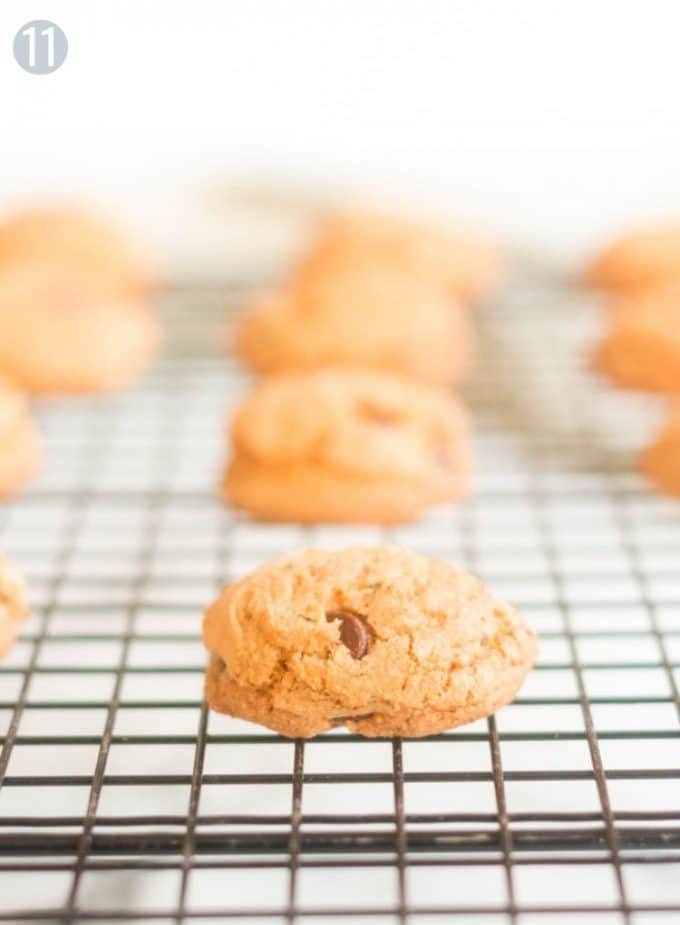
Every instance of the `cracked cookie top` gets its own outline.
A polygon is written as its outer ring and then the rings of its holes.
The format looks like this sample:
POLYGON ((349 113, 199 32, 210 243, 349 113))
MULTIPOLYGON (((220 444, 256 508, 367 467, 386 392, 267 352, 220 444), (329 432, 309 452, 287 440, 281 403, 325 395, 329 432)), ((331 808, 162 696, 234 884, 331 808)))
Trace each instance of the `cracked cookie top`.
POLYGON ((204 637, 208 649, 223 662, 232 682, 267 699, 268 708, 332 721, 335 717, 425 709, 469 711, 471 719, 498 706, 499 692, 507 685, 507 672, 523 673, 535 659, 536 637, 514 609, 493 597, 476 577, 454 567, 398 548, 382 547, 329 551, 312 549, 281 558, 227 587, 205 614, 204 637))

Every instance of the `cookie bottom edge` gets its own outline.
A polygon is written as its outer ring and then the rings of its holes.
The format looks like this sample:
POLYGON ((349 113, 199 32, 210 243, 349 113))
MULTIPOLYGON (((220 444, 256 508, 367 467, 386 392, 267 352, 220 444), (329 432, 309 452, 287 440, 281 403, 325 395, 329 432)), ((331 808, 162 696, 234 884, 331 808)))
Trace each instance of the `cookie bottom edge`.
POLYGON ((258 519, 265 521, 316 523, 399 524, 413 521, 430 509, 446 503, 455 503, 464 499, 470 491, 470 467, 466 460, 459 471, 443 479, 437 485, 386 478, 365 480, 344 478, 331 472, 302 468, 298 474, 289 471, 254 466, 233 459, 223 477, 220 488, 222 499, 227 503, 248 512, 258 519))
POLYGON ((421 738, 437 735, 447 730, 473 722, 491 715, 514 698, 534 660, 511 666, 501 684, 489 691, 484 699, 446 709, 426 707, 421 710, 402 710, 391 713, 384 712, 358 713, 353 717, 346 714, 329 717, 318 714, 305 716, 274 707, 262 691, 241 686, 230 677, 222 660, 213 654, 206 669, 205 693, 208 704, 215 711, 262 725, 288 738, 310 738, 344 725, 349 732, 367 738, 421 738))

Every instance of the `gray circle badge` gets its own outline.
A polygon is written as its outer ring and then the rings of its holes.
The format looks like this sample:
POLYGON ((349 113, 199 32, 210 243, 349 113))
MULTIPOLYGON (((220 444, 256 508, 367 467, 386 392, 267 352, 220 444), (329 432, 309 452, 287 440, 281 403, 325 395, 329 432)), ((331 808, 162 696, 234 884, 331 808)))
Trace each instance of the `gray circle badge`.
POLYGON ((68 50, 68 42, 65 34, 59 26, 48 20, 36 20, 25 23, 18 31, 14 39, 13 49, 15 58, 19 65, 29 73, 42 75, 51 73, 59 68, 65 61, 68 50))

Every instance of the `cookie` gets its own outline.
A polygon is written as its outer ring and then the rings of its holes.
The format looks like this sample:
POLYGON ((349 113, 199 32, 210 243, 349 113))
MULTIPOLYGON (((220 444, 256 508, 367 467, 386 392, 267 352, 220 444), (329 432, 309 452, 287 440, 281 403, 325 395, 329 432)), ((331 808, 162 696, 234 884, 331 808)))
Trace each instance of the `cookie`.
POLYGON ((349 548, 339 551, 309 550, 283 557, 230 585, 206 611, 203 628, 204 641, 212 656, 206 675, 206 697, 212 709, 257 722, 289 737, 310 737, 339 725, 363 736, 426 736, 488 716, 513 698, 537 655, 536 636, 514 609, 493 597, 477 578, 451 566, 400 548, 349 548))
POLYGON ((628 294, 680 280, 680 225, 668 225, 662 227, 643 229, 620 238, 599 254, 587 269, 585 277, 587 283, 596 287, 624 294, 628 294))
POLYGON ((442 391, 385 374, 368 371, 329 369, 308 373, 283 374, 263 380, 236 411, 231 424, 232 456, 223 481, 224 499, 262 519, 304 522, 367 522, 384 524, 411 520, 432 505, 462 497, 468 490, 470 464, 466 417, 456 398, 442 391))
POLYGON ((0 656, 6 652, 15 640, 20 625, 29 613, 26 601, 26 589, 23 579, 4 556, 0 554, 0 656))
POLYGON ((0 499, 10 495, 24 484, 37 469, 41 459, 41 446, 37 431, 30 417, 26 401, 22 393, 8 382, 0 379, 0 499))
POLYGON ((159 337, 158 325, 149 309, 138 302, 101 296, 97 279, 81 274, 76 278, 67 268, 49 265, 25 263, 0 270, 0 372, 28 391, 40 393, 95 392, 121 387, 129 383, 147 366, 156 350, 159 337))
POLYGON ((65 206, 55 206, 51 208, 28 209, 0 223, 0 269, 16 263, 49 263, 72 270, 77 276, 81 271, 98 282, 103 295, 137 296, 147 290, 151 283, 152 272, 122 233, 106 220, 83 209, 65 206))
POLYGON ((667 424, 657 438, 643 453, 640 459, 640 468, 643 473, 660 492, 673 496, 680 497, 680 405, 676 405, 667 424))
POLYGON ((450 304, 440 287, 400 269, 359 265, 338 267, 333 273, 308 275, 259 301, 236 330, 235 347, 242 360, 257 372, 266 373, 316 368, 333 365, 379 369, 437 384, 451 384, 459 381, 469 364, 471 335, 467 312, 460 306, 450 304))
POLYGON ((442 287, 452 297, 466 301, 478 299, 490 289, 498 276, 500 262, 497 253, 482 241, 469 234, 419 222, 411 222, 382 214, 358 212, 336 214, 321 225, 300 271, 304 273, 332 272, 334 267, 348 263, 373 265, 406 270, 430 280, 442 287))
POLYGON ((619 386, 644 390, 666 392, 680 392, 680 287, 653 291, 628 298, 614 307, 609 316, 609 329, 596 352, 594 366, 619 386))

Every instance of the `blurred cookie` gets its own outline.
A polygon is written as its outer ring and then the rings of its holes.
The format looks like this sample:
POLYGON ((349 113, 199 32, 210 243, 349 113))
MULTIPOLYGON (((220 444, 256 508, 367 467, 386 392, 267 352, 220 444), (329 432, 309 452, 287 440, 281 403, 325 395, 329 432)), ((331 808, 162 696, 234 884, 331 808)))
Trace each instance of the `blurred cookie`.
POLYGON ((670 495, 680 497, 680 406, 676 406, 667 424, 657 438, 643 453, 640 459, 640 469, 660 492, 670 495))
POLYGON ((593 260, 585 275, 586 282, 591 285, 623 294, 663 285, 680 280, 680 225, 645 229, 627 235, 619 239, 604 250, 593 260))
POLYGON ((282 375, 263 380, 237 410, 231 424, 233 456, 225 475, 223 487, 225 499, 263 519, 305 522, 343 522, 388 523, 410 520, 432 505, 462 497, 468 490, 470 464, 466 418, 460 404, 445 392, 378 373, 332 369, 309 373, 282 375))
POLYGON ((513 698, 537 655, 536 636, 514 609, 492 596, 478 579, 449 565, 397 548, 351 548, 335 551, 311 549, 279 559, 225 588, 215 603, 206 610, 203 629, 204 641, 212 656, 206 674, 206 697, 212 709, 264 725, 288 737, 309 737, 341 725, 362 736, 426 736, 488 716, 513 698))
POLYGON ((596 352, 595 367, 621 387, 670 393, 680 391, 680 287, 653 291, 628 298, 615 306, 609 315, 609 329, 596 352))
POLYGON ((4 654, 14 641, 17 635, 19 627, 28 614, 25 583, 17 571, 4 556, 0 553, 0 655, 4 654))
POLYGON ((148 308, 134 301, 102 296, 97 279, 81 274, 76 277, 67 268, 49 265, 25 263, 0 270, 0 372, 27 390, 40 393, 93 392, 117 388, 128 384, 149 364, 159 341, 158 325, 148 308))
POLYGON ((16 263, 49 263, 64 268, 69 268, 76 274, 83 272, 93 281, 98 281, 102 293, 128 296, 141 295, 151 284, 151 272, 123 234, 109 222, 86 210, 63 206, 49 208, 26 209, 0 224, 0 269, 16 263))
POLYGON ((6 497, 22 486, 37 469, 41 459, 41 445, 37 431, 29 414, 27 403, 23 394, 11 384, 0 378, 0 498, 6 497))
POLYGON ((406 221, 386 215, 356 212, 334 215, 323 224, 311 246, 309 255, 300 268, 301 273, 331 272, 339 265, 359 265, 363 264, 412 272, 443 287, 450 296, 467 302, 479 298, 491 287, 498 275, 500 261, 497 253, 482 241, 469 234, 432 225, 406 221))
POLYGON ((310 274, 258 302, 236 330, 235 347, 241 358, 257 372, 264 373, 315 368, 334 365, 380 369, 436 384, 452 384, 459 380, 469 364, 471 334, 467 312, 459 306, 450 304, 440 287, 402 270, 364 265, 338 267, 331 273, 310 274))

